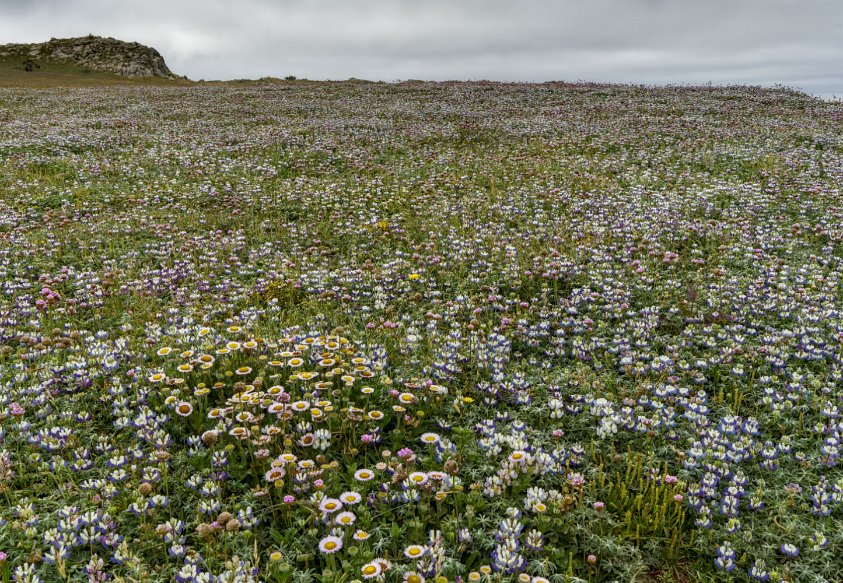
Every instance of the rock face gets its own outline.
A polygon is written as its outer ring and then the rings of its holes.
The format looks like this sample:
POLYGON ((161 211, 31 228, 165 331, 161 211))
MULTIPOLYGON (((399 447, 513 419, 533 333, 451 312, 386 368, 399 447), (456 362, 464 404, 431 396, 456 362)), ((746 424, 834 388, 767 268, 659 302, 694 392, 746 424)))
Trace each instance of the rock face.
POLYGON ((155 49, 136 42, 126 42, 111 38, 89 36, 80 38, 54 39, 44 43, 30 44, 14 44, 0 45, 0 57, 20 56, 23 60, 30 60, 37 64, 45 62, 54 62, 74 65, 94 70, 114 73, 127 77, 163 77, 172 78, 176 77, 169 69, 160 53, 155 49))

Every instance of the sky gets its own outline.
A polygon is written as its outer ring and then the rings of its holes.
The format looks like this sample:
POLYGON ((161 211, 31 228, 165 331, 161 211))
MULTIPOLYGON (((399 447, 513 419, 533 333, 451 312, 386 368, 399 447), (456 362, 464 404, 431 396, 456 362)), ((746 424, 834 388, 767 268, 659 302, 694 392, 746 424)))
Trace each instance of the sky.
POLYGON ((583 81, 653 84, 714 84, 785 85, 825 98, 843 98, 843 0, 0 0, 0 42, 42 42, 51 39, 92 34, 140 42, 159 49, 172 72, 199 80, 295 76, 310 79, 428 80, 583 81))

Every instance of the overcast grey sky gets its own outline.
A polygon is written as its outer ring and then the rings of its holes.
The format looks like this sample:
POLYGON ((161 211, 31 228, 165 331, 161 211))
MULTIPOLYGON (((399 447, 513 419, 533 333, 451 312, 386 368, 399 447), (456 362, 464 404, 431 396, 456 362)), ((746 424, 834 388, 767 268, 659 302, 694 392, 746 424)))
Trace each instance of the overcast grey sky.
POLYGON ((41 42, 53 37, 83 36, 90 33, 149 44, 160 50, 172 71, 196 79, 226 79, 293 75, 314 79, 359 78, 392 81, 406 79, 481 79, 529 81, 576 80, 649 83, 783 84, 825 97, 843 96, 843 0, 235 0, 0 0, 0 42, 41 42))

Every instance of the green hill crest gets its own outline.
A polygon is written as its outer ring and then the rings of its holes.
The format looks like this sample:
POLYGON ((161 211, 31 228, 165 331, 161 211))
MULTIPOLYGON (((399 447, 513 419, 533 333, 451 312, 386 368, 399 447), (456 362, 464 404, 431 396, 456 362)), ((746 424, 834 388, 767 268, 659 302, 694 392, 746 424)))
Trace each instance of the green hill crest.
POLYGON ((112 38, 91 35, 83 37, 60 39, 54 39, 41 43, 0 45, 0 60, 13 62, 24 72, 36 72, 52 66, 61 65, 81 68, 87 70, 113 74, 127 78, 168 78, 173 79, 177 77, 168 67, 162 55, 154 48, 135 42, 127 42, 112 38))

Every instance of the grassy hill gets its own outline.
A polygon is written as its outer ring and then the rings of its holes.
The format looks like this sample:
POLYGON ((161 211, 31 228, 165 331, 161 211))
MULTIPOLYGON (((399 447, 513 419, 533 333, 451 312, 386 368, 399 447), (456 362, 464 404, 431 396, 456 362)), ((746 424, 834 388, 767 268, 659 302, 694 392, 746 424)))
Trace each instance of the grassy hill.
POLYGON ((47 63, 42 65, 40 69, 30 72, 25 71, 21 61, 7 57, 0 59, 0 87, 26 87, 35 88, 44 87, 110 85, 122 84, 145 85, 182 85, 192 83, 184 79, 170 79, 157 77, 145 78, 126 78, 114 73, 98 71, 79 66, 60 63, 47 63))
POLYGON ((37 87, 105 85, 114 84, 167 85, 190 83, 186 79, 172 74, 156 50, 137 43, 129 43, 109 38, 89 36, 69 39, 53 39, 45 43, 0 45, 0 87, 37 87), (31 70, 26 70, 28 62, 31 70))

